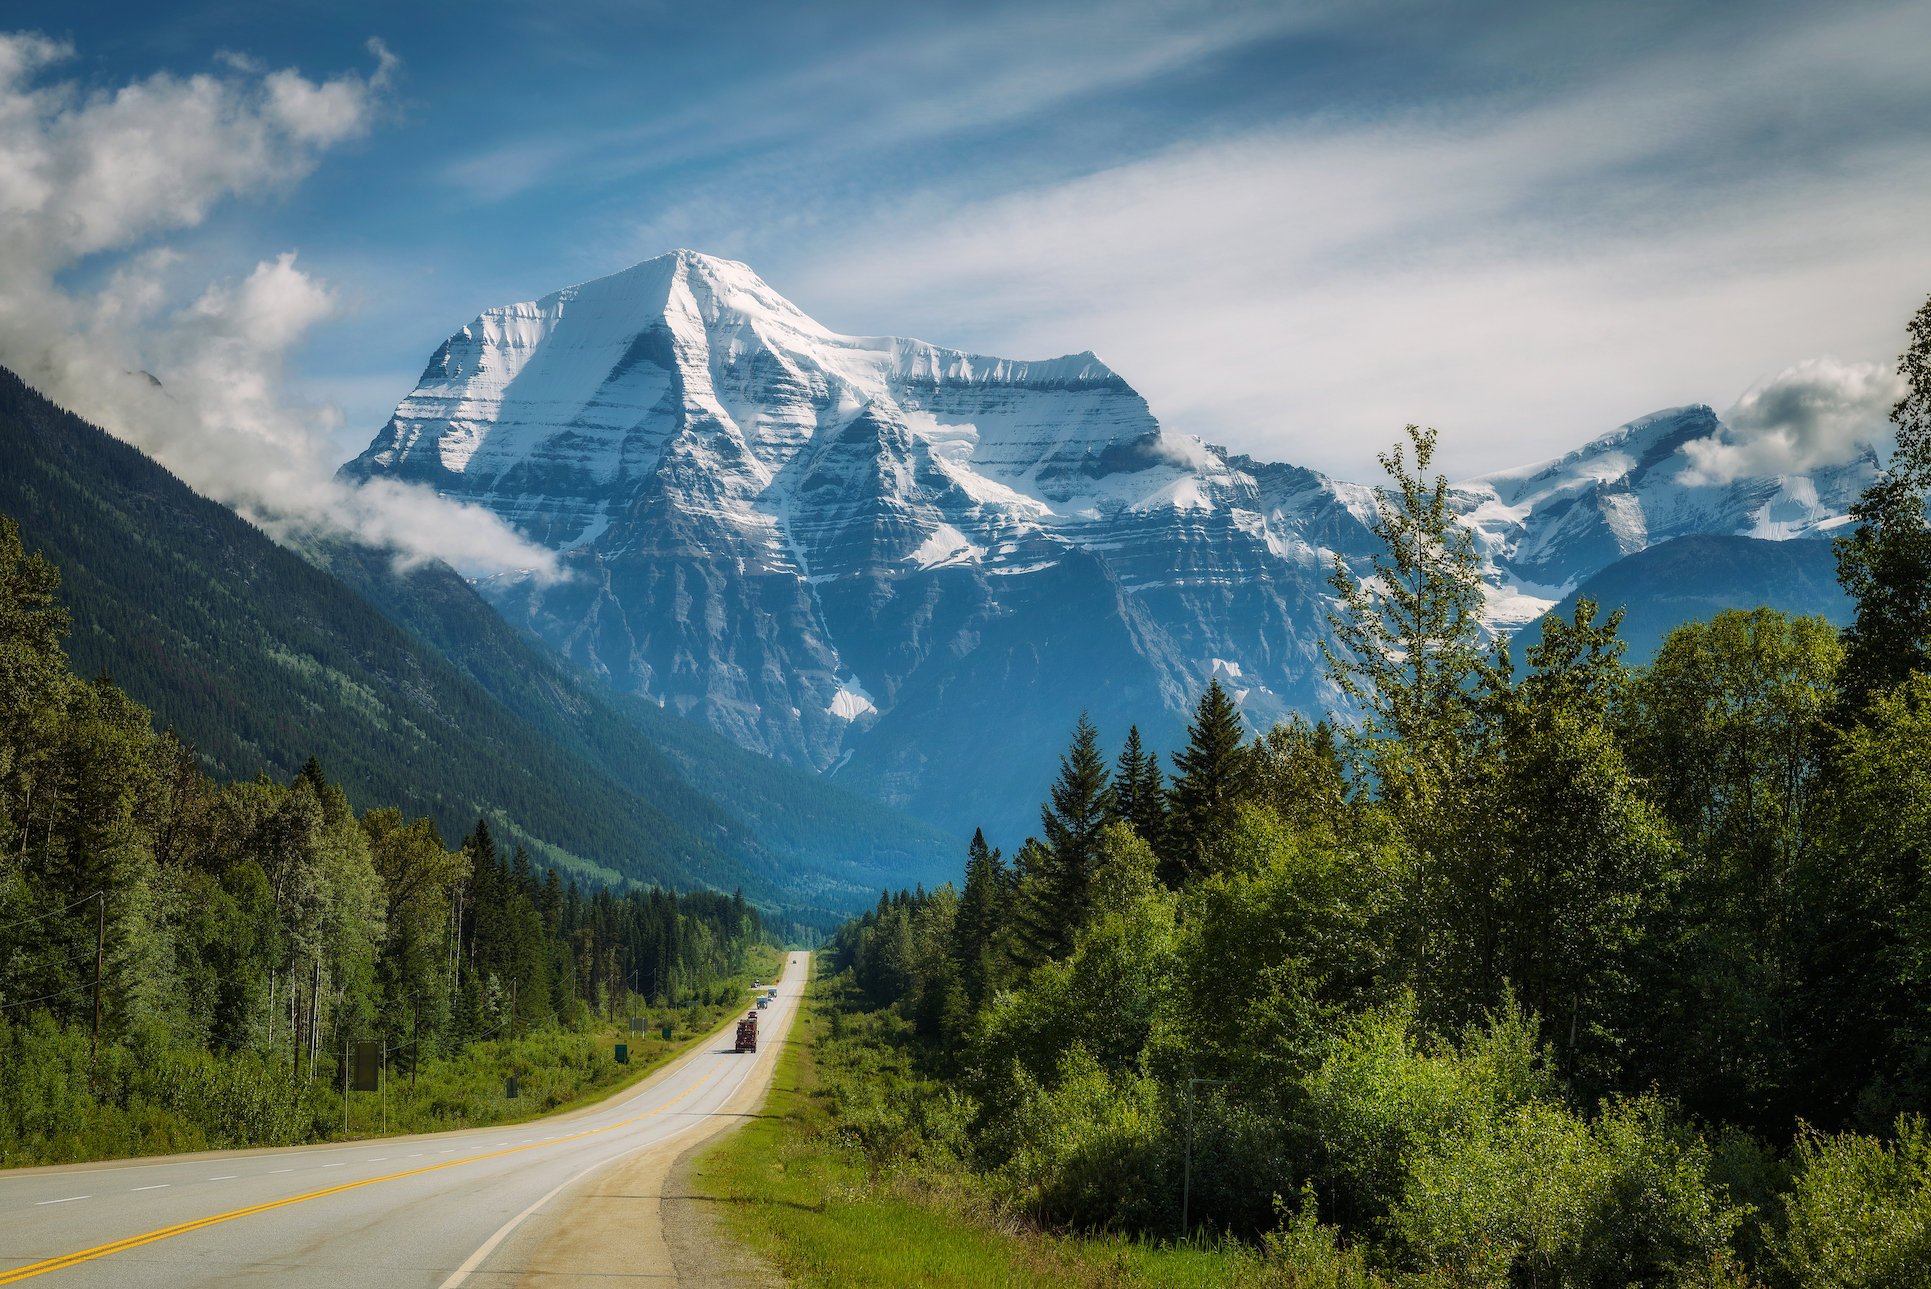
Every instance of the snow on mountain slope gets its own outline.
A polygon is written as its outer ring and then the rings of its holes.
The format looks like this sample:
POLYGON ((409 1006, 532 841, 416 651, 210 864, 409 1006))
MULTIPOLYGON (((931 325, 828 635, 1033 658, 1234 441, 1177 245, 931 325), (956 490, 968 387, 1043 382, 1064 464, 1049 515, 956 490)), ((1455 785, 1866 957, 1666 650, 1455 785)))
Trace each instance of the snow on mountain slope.
MULTIPOLYGON (((814 322, 742 265, 682 250, 535 301, 489 310, 438 348, 416 389, 344 474, 412 479, 489 507, 564 555, 565 581, 500 576, 482 587, 499 609, 626 690, 652 698, 763 752, 818 769, 955 831, 986 822, 1016 841, 1081 709, 1115 742, 1134 720, 1157 746, 1174 746, 1193 698, 1210 677, 1231 678, 1252 724, 1335 705, 1320 668, 1332 558, 1363 559, 1373 551, 1374 490, 1163 432, 1144 399, 1091 353, 1020 363, 899 338, 839 336, 814 322)), ((1680 482, 1683 443, 1721 430, 1706 407, 1646 416, 1562 459, 1465 482, 1456 495, 1492 566, 1492 618, 1499 627, 1524 621, 1620 554, 1683 531, 1802 536, 1827 528, 1869 474, 1866 462, 1805 478, 1693 487, 1680 482)))
POLYGON ((1727 433, 1710 407, 1694 405, 1656 412, 1629 423, 1560 458, 1472 479, 1455 487, 1465 520, 1475 528, 1492 573, 1491 616, 1500 626, 1520 626, 1569 593, 1585 579, 1619 559, 1675 537, 1693 534, 1738 535, 1776 540, 1825 537, 1845 521, 1848 507, 1874 476, 1879 464, 1875 449, 1865 448, 1854 460, 1801 476, 1745 478, 1717 485, 1699 479, 1683 450, 1686 443, 1727 433))

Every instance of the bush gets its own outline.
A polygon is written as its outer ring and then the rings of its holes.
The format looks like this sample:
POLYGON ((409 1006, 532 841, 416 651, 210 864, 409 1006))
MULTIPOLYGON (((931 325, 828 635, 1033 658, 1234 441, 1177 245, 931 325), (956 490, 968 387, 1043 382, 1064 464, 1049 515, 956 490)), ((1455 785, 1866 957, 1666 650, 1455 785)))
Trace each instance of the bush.
POLYGON ((1931 1143, 1922 1117, 1899 1118, 1894 1142, 1848 1133, 1827 1137, 1808 1132, 1798 1140, 1795 1190, 1787 1199, 1785 1229, 1770 1239, 1773 1275, 1791 1289, 1921 1289, 1931 1285, 1931 1143))
POLYGON ((1022 1069, 1015 1075, 1019 1093, 1012 1111, 997 1130, 999 1154, 1006 1160, 996 1175, 1001 1189, 1014 1206, 1046 1224, 1093 1230, 1148 1224, 1158 1210, 1149 1178, 1160 1122, 1157 1085, 1132 1072, 1110 1076, 1082 1047, 1076 1046, 1064 1056, 1051 1087, 1041 1085, 1022 1069))

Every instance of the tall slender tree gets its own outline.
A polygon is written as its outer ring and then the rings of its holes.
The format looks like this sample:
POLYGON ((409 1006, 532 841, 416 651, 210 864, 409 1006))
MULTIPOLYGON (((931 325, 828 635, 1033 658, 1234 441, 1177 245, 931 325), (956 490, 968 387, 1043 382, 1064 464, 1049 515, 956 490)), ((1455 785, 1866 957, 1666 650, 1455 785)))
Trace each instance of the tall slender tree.
POLYGON ((1162 877, 1175 887, 1221 866, 1221 844, 1231 827, 1238 802, 1252 794, 1255 768, 1239 709, 1217 680, 1212 680, 1197 704, 1186 750, 1173 755, 1176 777, 1168 795, 1167 846, 1162 865, 1162 877))
POLYGON ((1029 956, 1037 960, 1062 957, 1071 952, 1076 934, 1089 918, 1092 901, 1092 880, 1100 858, 1100 838, 1115 809, 1109 773, 1097 740, 1097 731, 1083 711, 1047 802, 1040 807, 1044 841, 1027 845, 1038 848, 1025 884, 1017 929, 1029 956))
POLYGON ((1426 479, 1435 452, 1436 430, 1409 425, 1406 431, 1413 454, 1411 471, 1406 449, 1399 443, 1378 458, 1396 487, 1377 490, 1374 530, 1386 549, 1372 559, 1370 575, 1360 580, 1337 554, 1330 584, 1340 598, 1339 611, 1329 616, 1338 650, 1322 643, 1329 679, 1362 709, 1367 719, 1351 736, 1357 751, 1369 754, 1384 797, 1390 798, 1406 821, 1423 820, 1472 745, 1470 733, 1476 719, 1472 679, 1480 670, 1480 628, 1483 604, 1479 561, 1470 532, 1452 508, 1446 476, 1426 479))
POLYGON ((1134 725, 1130 728, 1113 776, 1114 808, 1117 819, 1126 823, 1157 853, 1164 848, 1167 820, 1167 808, 1164 778, 1156 752, 1144 748, 1138 727, 1134 725))
POLYGON ((1913 671, 1931 673, 1931 526, 1926 523, 1925 499, 1931 488, 1931 298, 1906 325, 1912 342, 1899 359, 1899 371, 1908 388, 1889 417, 1897 428, 1895 449, 1885 471, 1862 494, 1849 511, 1859 526, 1835 542, 1839 581, 1857 604, 1855 622, 1843 632, 1846 655, 1839 679, 1840 724, 1863 709, 1876 691, 1894 686, 1913 671))

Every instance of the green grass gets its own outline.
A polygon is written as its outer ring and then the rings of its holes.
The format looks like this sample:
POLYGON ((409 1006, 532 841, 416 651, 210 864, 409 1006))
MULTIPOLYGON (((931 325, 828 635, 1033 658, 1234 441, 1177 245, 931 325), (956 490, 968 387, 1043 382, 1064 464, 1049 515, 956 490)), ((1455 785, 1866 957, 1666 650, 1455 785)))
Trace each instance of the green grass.
MULTIPOLYGON (((721 984, 733 992, 732 1001, 648 1010, 643 1038, 628 1035, 628 1021, 607 1023, 590 1033, 574 1034, 553 1027, 518 1039, 475 1043, 447 1057, 425 1059, 414 1085, 406 1074, 394 1073, 388 1088, 386 1114, 379 1093, 349 1093, 347 1137, 420 1133, 521 1122, 590 1105, 627 1089, 711 1036, 746 1010, 751 979, 775 979, 783 967, 785 953, 762 944, 749 948, 745 972, 721 984), (519 1081, 519 1097, 505 1097, 505 1078, 513 1074, 519 1081), (614 1045, 628 1043, 628 1065, 614 1062, 614 1045), (673 1038, 668 1043, 660 1037, 663 1026, 672 1026, 673 1038)), ((342 1137, 339 1082, 332 1100, 337 1115, 330 1135, 342 1137)))
POLYGON ((840 1134, 820 1057, 832 1055, 828 1015, 815 978, 780 1054, 772 1089, 758 1116, 698 1157, 693 1183, 700 1193, 723 1201, 727 1232, 803 1286, 843 1286, 1194 1286, 1204 1289, 1261 1283, 1259 1260, 1238 1249, 1182 1248, 1107 1237, 1085 1239, 1042 1233, 1004 1211, 963 1168, 880 1163, 840 1134))

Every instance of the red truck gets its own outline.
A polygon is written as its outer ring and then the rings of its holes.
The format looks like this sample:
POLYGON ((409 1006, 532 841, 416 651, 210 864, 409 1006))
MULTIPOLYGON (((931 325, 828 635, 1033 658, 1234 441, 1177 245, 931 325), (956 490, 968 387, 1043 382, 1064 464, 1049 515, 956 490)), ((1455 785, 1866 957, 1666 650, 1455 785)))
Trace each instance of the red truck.
POLYGON ((747 1051, 755 1053, 757 1049, 757 1011, 750 1012, 746 1018, 738 1022, 735 1051, 741 1053, 747 1051))

